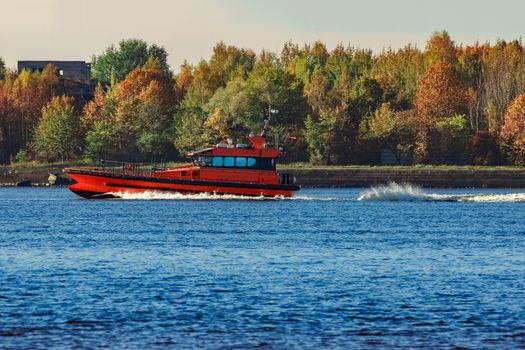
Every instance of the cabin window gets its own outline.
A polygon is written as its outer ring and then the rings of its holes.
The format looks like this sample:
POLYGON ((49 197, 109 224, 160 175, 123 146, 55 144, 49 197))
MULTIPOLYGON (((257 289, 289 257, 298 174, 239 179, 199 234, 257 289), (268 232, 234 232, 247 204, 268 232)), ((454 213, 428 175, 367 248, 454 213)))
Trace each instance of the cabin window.
POLYGON ((227 167, 233 167, 235 164, 235 157, 224 157, 224 166, 227 167))
POLYGON ((275 168, 275 159, 273 158, 258 158, 258 169, 263 170, 274 170, 275 168))
POLYGON ((251 157, 250 157, 248 158, 247 159, 247 165, 245 166, 250 167, 254 167, 256 163, 256 159, 251 157))
POLYGON ((246 167, 246 162, 247 164, 246 157, 236 157, 235 166, 238 167, 246 167))
POLYGON ((213 157, 212 164, 213 167, 222 167, 223 165, 223 157, 213 157))
POLYGON ((197 158, 198 162, 199 165, 203 167, 208 167, 212 165, 212 157, 206 156, 201 156, 197 158))

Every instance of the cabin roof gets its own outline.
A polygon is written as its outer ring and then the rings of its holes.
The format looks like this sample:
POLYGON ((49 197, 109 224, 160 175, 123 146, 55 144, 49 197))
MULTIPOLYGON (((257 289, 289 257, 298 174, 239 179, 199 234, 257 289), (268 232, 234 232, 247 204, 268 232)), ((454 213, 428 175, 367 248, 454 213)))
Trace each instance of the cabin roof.
POLYGON ((262 157, 267 157, 276 158, 282 153, 277 149, 265 149, 267 148, 258 149, 251 147, 244 147, 240 148, 236 147, 214 147, 201 150, 193 151, 189 152, 188 156, 229 156, 262 157))

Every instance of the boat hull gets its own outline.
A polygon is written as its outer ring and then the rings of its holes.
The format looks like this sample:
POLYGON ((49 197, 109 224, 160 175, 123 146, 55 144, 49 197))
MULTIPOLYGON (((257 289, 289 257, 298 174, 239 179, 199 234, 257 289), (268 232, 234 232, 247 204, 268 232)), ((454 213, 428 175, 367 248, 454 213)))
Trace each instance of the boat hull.
POLYGON ((148 176, 133 175, 120 173, 114 173, 83 169, 66 169, 66 173, 77 182, 68 188, 81 197, 92 199, 101 199, 118 197, 117 193, 138 193, 152 191, 174 192, 183 194, 202 193, 230 194, 248 196, 257 196, 274 197, 278 196, 289 197, 293 196, 294 191, 299 190, 299 187, 294 185, 263 184, 234 182, 222 182, 198 180, 190 180, 159 178, 148 176))

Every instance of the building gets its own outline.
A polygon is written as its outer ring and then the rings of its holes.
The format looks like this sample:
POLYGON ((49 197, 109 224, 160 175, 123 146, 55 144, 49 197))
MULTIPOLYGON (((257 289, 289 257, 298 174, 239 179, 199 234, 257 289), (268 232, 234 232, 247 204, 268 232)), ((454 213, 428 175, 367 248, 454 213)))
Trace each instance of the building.
POLYGON ((18 61, 18 73, 27 70, 31 72, 39 71, 43 71, 47 64, 52 64, 56 69, 63 87, 65 93, 75 96, 81 96, 85 99, 88 100, 92 98, 94 90, 94 85, 91 80, 91 64, 84 61, 58 61, 40 60, 38 61, 28 60, 18 61))
POLYGON ((85 84, 90 83, 91 79, 91 64, 84 61, 18 61, 18 70, 19 74, 23 69, 28 70, 31 72, 38 71, 42 71, 45 67, 49 63, 53 64, 56 68, 58 72, 59 76, 66 80, 80 82, 85 84))

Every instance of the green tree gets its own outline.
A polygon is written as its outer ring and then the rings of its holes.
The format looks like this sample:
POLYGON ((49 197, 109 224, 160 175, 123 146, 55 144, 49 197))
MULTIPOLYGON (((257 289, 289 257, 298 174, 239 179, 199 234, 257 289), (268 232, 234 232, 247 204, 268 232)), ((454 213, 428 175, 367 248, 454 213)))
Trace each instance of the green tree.
POLYGON ((80 140, 78 136, 78 120, 73 106, 74 101, 71 97, 63 96, 59 96, 52 99, 42 110, 42 117, 37 127, 33 142, 33 149, 38 158, 48 161, 58 161, 56 160, 66 161, 74 157, 80 153, 80 140))
POLYGON ((96 161, 103 159, 120 159, 121 155, 118 148, 120 131, 118 130, 117 125, 108 120, 96 120, 91 126, 86 135, 86 143, 85 156, 89 159, 96 161))
POLYGON ((195 76, 184 97, 179 105, 172 122, 174 132, 172 142, 175 148, 181 156, 185 156, 187 152, 204 147, 208 145, 207 136, 204 128, 204 124, 208 117, 208 114, 205 108, 212 95, 210 91, 205 85, 200 77, 204 66, 203 61, 199 66, 202 68, 196 70, 195 76))
POLYGON ((167 63, 167 53, 165 49, 154 44, 149 46, 145 41, 136 39, 127 39, 119 42, 118 47, 112 45, 105 50, 102 54, 93 56, 91 65, 92 67, 92 76, 101 83, 108 84, 114 79, 118 82, 124 79, 128 73, 136 68, 144 66, 150 57, 156 58, 159 70, 170 75, 169 67, 167 63))
POLYGON ((416 95, 419 80, 424 72, 424 63, 423 54, 415 47, 409 45, 397 51, 389 50, 382 53, 377 57, 372 69, 372 75, 380 84, 385 93, 386 97, 395 109, 408 109, 412 108, 413 101, 416 95))
POLYGON ((462 164, 465 160, 465 150, 467 138, 469 134, 469 129, 467 125, 467 120, 466 116, 462 114, 458 114, 444 119, 435 121, 429 129, 428 156, 430 162, 437 164, 462 164))
POLYGON ((418 122, 413 112, 409 110, 397 112, 391 108, 390 103, 383 103, 375 112, 368 122, 368 128, 371 137, 379 141, 380 146, 388 148, 392 150, 396 156, 398 162, 401 163, 403 155, 411 155, 414 148, 417 134, 419 130, 418 122))

